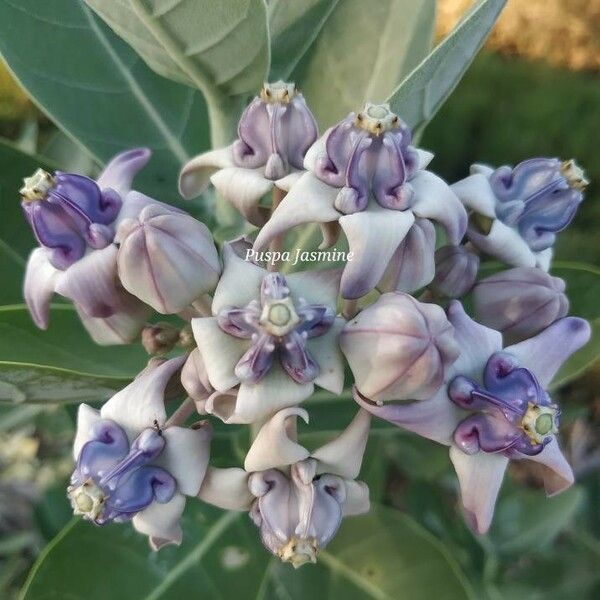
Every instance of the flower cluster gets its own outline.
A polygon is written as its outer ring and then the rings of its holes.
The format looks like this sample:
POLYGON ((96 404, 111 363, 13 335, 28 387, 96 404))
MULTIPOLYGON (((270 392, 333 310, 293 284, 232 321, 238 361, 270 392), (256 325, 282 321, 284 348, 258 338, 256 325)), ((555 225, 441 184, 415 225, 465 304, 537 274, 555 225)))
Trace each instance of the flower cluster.
POLYGON ((373 416, 449 447, 468 523, 479 533, 487 531, 508 461, 529 460, 542 465, 546 491, 553 495, 573 483, 573 474, 558 445, 560 410, 546 390, 560 365, 589 339, 590 329, 584 320, 569 316, 564 281, 548 274, 556 235, 571 222, 583 197, 586 178, 574 162, 548 158, 529 159, 512 168, 474 165, 470 177, 451 185, 427 169, 434 155, 413 145, 410 127, 385 104, 369 104, 331 127, 321 136, 304 98, 291 82, 266 84, 240 117, 237 139, 230 146, 200 154, 183 167, 178 187, 186 199, 200 195, 212 182, 224 202, 230 202, 257 231, 222 244, 219 254, 209 229, 188 214, 131 189, 133 176, 150 160, 149 150, 135 149, 116 156, 95 181, 77 174, 36 172, 21 189, 23 211, 39 245, 29 256, 24 296, 36 325, 47 328, 52 294, 70 298, 93 339, 102 344, 141 342, 155 356, 137 378, 100 408, 80 406, 74 448, 75 467, 67 493, 75 512, 97 525, 130 521, 156 548, 181 541, 180 519, 187 495, 228 510, 247 511, 268 551, 296 567, 313 561, 335 535, 344 517, 369 511, 369 488, 358 479, 373 416), (347 365, 352 376, 345 395, 358 412, 340 435, 312 451, 299 441, 298 422, 309 423, 310 399, 317 386, 332 396, 343 396, 347 365), (259 263, 263 250, 281 258, 288 229, 319 224, 324 248, 334 245, 343 231, 348 249, 337 263, 299 271, 299 264, 259 263), (251 443, 242 466, 210 466, 211 423, 215 418, 228 425, 251 425, 251 443), (478 279, 483 252, 513 267, 478 279), (476 321, 467 315, 459 299, 471 293, 476 321), (154 311, 174 318, 169 323, 149 321, 154 311))

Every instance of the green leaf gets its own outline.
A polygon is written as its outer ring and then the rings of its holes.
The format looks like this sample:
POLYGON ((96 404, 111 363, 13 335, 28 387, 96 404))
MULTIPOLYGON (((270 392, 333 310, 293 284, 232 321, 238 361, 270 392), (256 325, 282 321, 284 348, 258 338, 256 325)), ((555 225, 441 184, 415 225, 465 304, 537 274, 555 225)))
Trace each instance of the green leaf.
POLYGON ((153 600, 173 598, 236 598, 240 600, 283 597, 298 600, 313 596, 323 598, 370 598, 384 600, 402 597, 417 600, 435 597, 462 600, 471 596, 468 585, 453 559, 439 542, 409 518, 390 509, 376 508, 368 515, 346 519, 334 541, 321 552, 317 566, 308 565, 297 571, 271 557, 260 544, 258 532, 246 514, 220 512, 210 507, 189 501, 183 521, 184 541, 180 548, 168 547, 154 555, 150 553, 145 538, 133 532, 129 525, 113 525, 99 529, 83 521, 74 521, 48 546, 35 565, 22 592, 23 600, 68 598, 72 600, 109 597, 114 600, 153 600))
POLYGON ((263 0, 222 0, 215 2, 196 0, 130 0, 126 2, 115 0, 85 0, 124 40, 129 43, 153 70, 165 77, 201 90, 209 99, 257 92, 267 75, 269 64, 269 45, 266 6, 263 0))
POLYGON ((271 62, 270 81, 275 81, 280 79, 287 80, 294 69, 313 43, 324 25, 340 0, 305 0, 301 2, 291 2, 287 0, 272 0, 268 5, 268 15, 271 38, 271 62))
POLYGON ((144 145, 153 149, 154 155, 149 165, 136 179, 136 187, 162 200, 175 201, 179 198, 176 189, 177 174, 182 164, 197 152, 208 148, 209 142, 205 103, 200 92, 164 79, 149 69, 130 47, 117 36, 80 1, 64 0, 0 0, 0 52, 16 77, 45 113, 69 135, 79 141, 99 163, 105 162, 115 154, 127 148, 144 145))
POLYGON ((420 131, 439 109, 459 82, 484 42, 505 4, 506 0, 479 0, 476 4, 454 29, 399 85, 388 98, 391 108, 415 130, 420 131))
POLYGON ((0 288, 0 305, 22 302, 22 285, 25 266, 29 253, 35 244, 35 239, 23 215, 20 205, 20 197, 18 191, 22 185, 22 178, 31 175, 39 166, 48 170, 55 169, 47 161, 39 157, 29 155, 22 152, 10 144, 0 140, 0 210, 2 214, 0 221, 0 270, 2 281, 0 288))
POLYGON ((391 93, 396 85, 430 50, 435 14, 435 0, 384 0, 366 3, 362 0, 340 0, 324 25, 314 44, 293 76, 304 94, 322 128, 329 126, 344 117, 351 111, 360 110, 366 101, 381 102, 391 93))

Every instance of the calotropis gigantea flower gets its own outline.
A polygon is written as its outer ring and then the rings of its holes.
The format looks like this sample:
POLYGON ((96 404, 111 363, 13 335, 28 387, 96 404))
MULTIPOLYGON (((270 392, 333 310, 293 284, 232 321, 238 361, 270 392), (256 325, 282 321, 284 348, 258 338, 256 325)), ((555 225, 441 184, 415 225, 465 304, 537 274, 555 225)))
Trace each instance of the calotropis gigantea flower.
POLYGON ((279 411, 261 428, 246 457, 244 469, 213 469, 202 486, 199 498, 225 508, 240 510, 249 509, 251 517, 259 529, 262 541, 268 550, 285 562, 289 562, 296 568, 308 562, 316 562, 319 551, 331 541, 345 516, 362 514, 369 510, 369 490, 365 483, 357 481, 369 432, 370 416, 367 411, 360 410, 347 428, 336 438, 312 452, 296 442, 293 433, 297 416, 308 422, 308 414, 300 407, 291 407, 279 411))
POLYGON ((367 104, 361 113, 353 113, 330 129, 308 151, 304 163, 307 172, 294 184, 257 237, 254 249, 262 249, 273 239, 292 227, 311 222, 323 223, 337 222, 345 232, 353 259, 346 264, 341 282, 341 293, 344 298, 359 298, 377 286, 387 270, 383 283, 385 291, 395 290, 412 291, 429 283, 434 275, 435 234, 429 219, 437 220, 445 227, 450 243, 458 244, 466 229, 466 213, 459 200, 444 181, 425 169, 433 154, 411 147, 411 130, 385 105, 367 104), (413 269, 401 268, 406 264, 413 269))
POLYGON ((248 106, 243 113, 238 126, 238 139, 228 147, 207 152, 195 157, 183 167, 179 183, 180 193, 186 198, 192 198, 203 192, 211 181, 220 194, 237 208, 249 222, 259 226, 265 222, 268 212, 259 206, 260 199, 275 186, 286 192, 302 168, 305 154, 318 136, 317 124, 304 99, 293 83, 278 82, 265 83, 260 93, 248 106))
POLYGON ((435 254, 435 276, 430 286, 438 293, 449 298, 460 298, 471 290, 476 281, 480 263, 479 256, 462 245, 447 245, 438 249, 435 254))
POLYGON ((213 317, 192 319, 193 331, 210 384, 219 394, 214 395, 206 402, 205 409, 229 423, 250 423, 268 416, 280 408, 297 404, 312 394, 315 384, 339 394, 343 386, 343 363, 337 340, 345 319, 335 315, 340 272, 332 270, 299 272, 286 276, 270 272, 243 258, 251 252, 249 244, 239 240, 224 246, 224 271, 215 292, 212 307, 213 317))
POLYGON ((533 267, 519 267, 492 275, 478 282, 473 289, 474 308, 476 319, 483 324, 502 333, 505 343, 514 343, 529 338, 543 330, 557 320, 568 315, 569 302, 565 293, 565 282, 561 279, 550 275, 541 269, 533 267))
POLYGON ((340 338, 341 348, 348 361, 359 392, 377 403, 388 400, 419 400, 431 397, 442 385, 446 371, 459 354, 459 348, 454 339, 453 328, 441 307, 434 304, 419 302, 409 295, 401 292, 385 293, 345 325, 340 338))
POLYGON ((185 505, 185 496, 197 496, 207 468, 212 431, 210 425, 203 423, 191 428, 170 425, 167 419, 164 403, 165 388, 171 378, 183 364, 184 357, 170 360, 154 368, 143 372, 128 386, 114 396, 98 411, 84 404, 80 406, 73 452, 76 464, 67 493, 75 513, 98 525, 114 522, 131 522, 136 530, 148 536, 152 547, 157 549, 166 544, 181 542, 182 534, 179 521, 185 505))
POLYGON ((556 158, 534 158, 523 161, 514 167, 503 166, 495 170, 485 165, 472 164, 470 176, 454 184, 452 188, 467 208, 472 211, 467 234, 471 242, 482 251, 511 265, 519 267, 539 267, 545 270, 549 268, 556 235, 570 224, 583 198, 583 191, 588 183, 583 172, 573 160, 561 161, 556 158))
POLYGON ((137 213, 146 205, 154 201, 130 190, 133 177, 150 159, 150 150, 139 148, 119 154, 113 158, 96 181, 80 175, 58 172, 52 175, 41 170, 25 180, 25 184, 21 190, 23 210, 40 246, 31 253, 27 266, 24 285, 24 297, 36 326, 44 329, 48 327, 49 305, 54 292, 72 300, 86 327, 96 342, 103 344, 130 342, 139 332, 149 314, 149 308, 125 291, 117 280, 117 247, 113 242, 116 228, 122 220, 137 213))
POLYGON ((541 465, 546 493, 551 496, 569 487, 574 481, 572 470, 560 450, 557 437, 560 412, 545 390, 562 363, 589 340, 590 328, 586 321, 573 317, 562 318, 534 337, 503 349, 501 334, 470 319, 459 302, 453 301, 447 309, 461 353, 446 375, 445 385, 430 399, 409 404, 388 404, 378 406, 357 392, 354 397, 360 405, 375 415, 428 438, 450 446, 450 456, 458 476, 463 503, 469 524, 477 533, 486 533, 491 523, 496 499, 509 461, 528 459, 541 465))
POLYGON ((181 312, 203 295, 215 289, 221 270, 220 260, 210 230, 203 223, 184 213, 174 211, 168 206, 152 204, 143 208, 137 216, 123 220, 118 228, 115 240, 119 245, 117 262, 119 278, 124 288, 162 314, 173 314, 181 312))

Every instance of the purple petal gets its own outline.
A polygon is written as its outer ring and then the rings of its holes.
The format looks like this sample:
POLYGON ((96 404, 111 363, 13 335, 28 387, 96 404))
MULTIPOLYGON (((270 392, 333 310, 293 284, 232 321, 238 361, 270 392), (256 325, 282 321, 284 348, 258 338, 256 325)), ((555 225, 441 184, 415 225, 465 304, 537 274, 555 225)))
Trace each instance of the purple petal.
POLYGON ((111 420, 101 419, 93 424, 91 430, 91 439, 83 446, 77 461, 77 471, 83 482, 89 477, 99 480, 104 474, 126 457, 129 450, 129 441, 124 430, 111 420))
POLYGON ((324 156, 318 157, 315 167, 315 174, 323 181, 332 186, 341 187, 345 185, 346 181, 346 170, 349 157, 354 144, 357 133, 354 126, 355 114, 351 112, 348 117, 332 128, 327 135, 325 146, 326 152, 324 156))
POLYGON ((298 94, 292 100, 284 117, 286 130, 286 134, 280 144, 285 144, 285 150, 288 162, 292 166, 298 169, 302 169, 305 155, 309 148, 316 140, 318 136, 318 126, 302 95, 298 94))
POLYGON ((285 277, 279 273, 269 273, 264 276, 261 286, 261 302, 263 306, 270 301, 275 300, 281 300, 289 297, 290 293, 285 277))
POLYGON ((261 380, 266 374, 272 366, 275 347, 275 343, 272 337, 267 334, 261 334, 248 350, 243 355, 235 367, 235 374, 242 382, 251 383, 255 383, 261 380))
POLYGON ((454 441, 458 447, 467 454, 474 454, 481 450, 492 453, 506 450, 514 445, 518 439, 524 436, 523 432, 504 418, 501 414, 487 413, 489 414, 475 414, 468 417, 459 424, 454 434, 454 441))
POLYGON ((302 318, 302 322, 297 326, 295 331, 309 339, 319 337, 329 331, 335 320, 335 312, 329 307, 321 305, 316 305, 312 304, 298 307, 297 312, 298 316, 302 318))
POLYGON ((258 331, 258 327, 259 314, 258 309, 254 306, 250 306, 245 308, 225 308, 220 311, 217 317, 217 321, 220 328, 227 333, 235 337, 243 339, 249 339, 258 331))
POLYGON ((335 208, 344 214, 350 214, 365 210, 369 201, 370 176, 369 155, 368 151, 372 143, 372 139, 368 136, 366 132, 361 132, 357 137, 348 159, 345 175, 345 185, 339 193, 335 200, 334 204, 335 208))
POLYGON ((381 147, 378 153, 373 180, 373 192, 378 203, 385 208, 396 210, 404 210, 411 207, 414 192, 411 185, 406 183, 408 175, 403 154, 403 136, 401 132, 391 131, 384 134, 381 147))
POLYGON ((285 336, 280 347, 280 363, 293 380, 300 384, 309 383, 313 381, 319 375, 319 367, 315 362, 306 347, 306 342, 302 335, 295 331, 285 336))
POLYGON ((256 168, 265 164, 269 155, 273 152, 270 120, 267 110, 267 105, 259 98, 255 98, 244 111, 238 125, 238 139, 233 146, 233 154, 235 163, 246 168, 256 168))

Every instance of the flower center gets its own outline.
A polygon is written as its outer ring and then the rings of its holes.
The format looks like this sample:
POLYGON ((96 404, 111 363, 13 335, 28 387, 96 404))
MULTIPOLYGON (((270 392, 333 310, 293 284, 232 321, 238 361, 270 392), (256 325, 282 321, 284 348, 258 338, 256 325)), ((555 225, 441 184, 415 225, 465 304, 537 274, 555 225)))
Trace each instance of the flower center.
POLYGON ((571 188, 582 191, 589 185, 589 181, 585 176, 583 169, 577 165, 574 159, 570 159, 561 163, 560 169, 568 184, 571 188))
POLYGON ((264 83, 263 87, 260 93, 261 99, 265 102, 272 103, 279 102, 288 103, 296 96, 297 92, 296 87, 294 83, 288 83, 281 80, 273 83, 264 83))
POLYGON ((316 558, 318 551, 318 544, 315 538, 304 539, 294 536, 277 552, 283 562, 290 562, 296 569, 309 562, 316 563, 316 558))
POLYGON ((76 486, 69 486, 67 490, 67 495, 71 502, 75 515, 82 515, 91 520, 95 520, 101 515, 105 503, 108 497, 100 487, 94 483, 91 478, 80 485, 76 486))
POLYGON ((537 444, 541 444, 547 435, 552 435, 558 433, 558 427, 556 421, 557 408, 550 406, 543 406, 529 403, 521 423, 522 428, 531 441, 537 444))
POLYGON ((357 127, 359 127, 374 135, 378 136, 387 131, 397 128, 399 124, 399 118, 389 108, 389 104, 375 104, 367 103, 362 111, 357 115, 355 123, 357 127))
POLYGON ((30 177, 24 178, 24 185, 19 191, 24 201, 31 202, 45 199, 47 193, 55 184, 55 179, 51 174, 44 170, 38 168, 30 177))
POLYGON ((294 329, 300 323, 300 319, 295 309, 292 299, 288 297, 281 299, 265 301, 260 319, 260 323, 267 332, 277 337, 282 337, 294 329))

